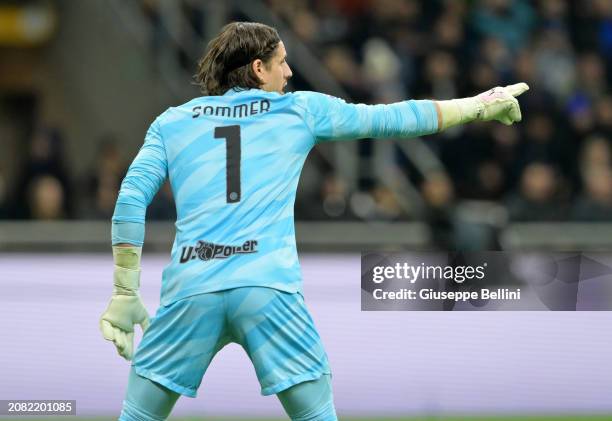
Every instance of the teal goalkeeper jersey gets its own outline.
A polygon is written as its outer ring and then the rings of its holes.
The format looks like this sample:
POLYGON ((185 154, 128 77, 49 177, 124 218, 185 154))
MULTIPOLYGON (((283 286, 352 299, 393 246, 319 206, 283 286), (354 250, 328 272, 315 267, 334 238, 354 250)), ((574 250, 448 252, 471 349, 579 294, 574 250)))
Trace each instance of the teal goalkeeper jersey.
POLYGON ((301 291, 302 278, 296 248, 294 228, 294 202, 300 173, 309 151, 318 142, 345 139, 398 137, 405 138, 434 133, 438 127, 435 105, 430 100, 407 101, 386 105, 349 104, 338 98, 314 92, 276 93, 256 89, 232 90, 221 96, 200 97, 177 107, 169 108, 154 121, 147 132, 144 143, 122 183, 113 218, 113 243, 143 244, 146 208, 164 181, 169 178, 176 205, 176 233, 169 264, 164 269, 162 278, 161 305, 167 305, 191 295, 248 286, 268 287, 292 293, 301 291))

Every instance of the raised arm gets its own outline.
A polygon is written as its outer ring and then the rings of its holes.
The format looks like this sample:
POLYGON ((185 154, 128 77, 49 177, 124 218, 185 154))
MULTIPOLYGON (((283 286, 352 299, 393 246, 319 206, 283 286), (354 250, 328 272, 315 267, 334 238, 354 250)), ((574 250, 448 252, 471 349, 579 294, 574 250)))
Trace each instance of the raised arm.
POLYGON ((360 104, 350 104, 341 99, 327 95, 313 92, 296 92, 296 103, 317 141, 342 140, 369 138, 391 138, 396 137, 409 138, 434 133, 438 130, 438 114, 433 100, 412 100, 389 104, 370 105, 360 104))
POLYGON ((438 132, 458 124, 464 124, 475 120, 484 121, 496 120, 508 125, 521 120, 520 107, 515 97, 527 90, 528 86, 522 83, 505 87, 497 87, 474 97, 445 101, 423 100, 410 100, 382 105, 350 104, 341 99, 327 95, 313 92, 295 92, 297 106, 305 117, 306 123, 318 141, 370 138, 408 138, 426 135, 438 132))

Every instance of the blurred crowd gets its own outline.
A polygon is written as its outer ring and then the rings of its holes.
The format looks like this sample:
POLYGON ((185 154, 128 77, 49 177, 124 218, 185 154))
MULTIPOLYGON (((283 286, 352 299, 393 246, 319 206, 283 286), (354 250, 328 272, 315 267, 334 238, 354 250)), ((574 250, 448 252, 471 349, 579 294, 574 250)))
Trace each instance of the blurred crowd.
MULTIPOLYGON (((64 150, 64 139, 60 129, 43 126, 35 128, 13 189, 9 189, 3 174, 0 168, 0 218, 47 220, 72 219, 111 219, 114 209, 115 203, 121 182, 127 171, 129 161, 120 152, 118 146, 119 140, 112 134, 105 135, 93 142, 97 148, 94 160, 82 174, 76 174, 66 162, 64 150)), ((162 187, 148 210, 147 217, 154 220, 174 219, 176 215, 171 192, 167 182, 162 187)))
MULTIPOLYGON (((612 0, 543 0, 537 1, 515 0, 268 0, 264 2, 318 57, 327 72, 349 93, 351 102, 388 103, 407 99, 447 99, 474 95, 495 86, 527 81, 531 89, 520 98, 524 121, 509 127, 495 123, 471 124, 423 139, 443 165, 443 169, 421 174, 398 153, 386 164, 401 172, 417 186, 425 209, 411 210, 393 190, 364 173, 357 189, 353 189, 314 153, 311 157, 317 164, 318 182, 313 186, 306 173, 301 179, 304 186, 295 205, 298 219, 378 219, 391 220, 426 219, 443 234, 462 203, 473 200, 490 202, 503 209, 509 221, 612 221, 612 91, 612 0)), ((129 159, 120 155, 113 134, 99 140, 97 158, 89 175, 73 174, 63 161, 62 136, 58 129, 41 127, 34 132, 19 181, 13 193, 4 185, 0 170, 0 216, 37 219, 70 218, 109 218, 129 159)), ((170 219, 174 216, 171 193, 165 185, 149 211, 148 218, 170 219)), ((311 89, 294 66, 293 89, 311 89)), ((143 2, 146 13, 159 25, 154 1, 143 2)), ((197 2, 185 2, 184 13, 202 15, 197 2)), ((371 140, 360 143, 360 154, 370 154, 371 140)), ((196 32, 203 33, 202 20, 197 18, 196 32)), ((187 67, 195 65, 191 60, 183 60, 187 67)))
MULTIPOLYGON (((447 99, 474 95, 492 87, 525 81, 532 89, 520 98, 524 122, 510 127, 495 123, 469 125, 425 139, 447 170, 417 175, 399 158, 390 164, 408 172, 408 176, 419 186, 428 208, 424 218, 437 218, 451 214, 459 201, 468 199, 490 201, 504 205, 509 219, 515 221, 612 221, 612 176, 610 156, 612 125, 612 0, 569 1, 563 0, 483 0, 479 1, 353 0, 318 1, 294 0, 268 0, 268 4, 321 59, 327 69, 342 85, 355 102, 387 103, 409 98, 447 99)), ((370 190, 376 218, 382 214, 394 218, 410 217, 384 187, 366 181, 363 186, 370 190)), ((340 194, 349 195, 331 173, 320 189, 320 201, 310 200, 311 207, 297 207, 303 217, 317 214, 318 202, 325 204, 340 194)), ((349 199, 344 214, 352 212, 349 199)))

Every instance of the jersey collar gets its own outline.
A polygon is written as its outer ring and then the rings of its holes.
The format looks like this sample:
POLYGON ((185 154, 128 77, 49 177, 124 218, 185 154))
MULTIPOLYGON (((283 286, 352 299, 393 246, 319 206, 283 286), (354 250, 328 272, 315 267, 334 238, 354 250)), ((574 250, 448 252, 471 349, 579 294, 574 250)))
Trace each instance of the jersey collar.
POLYGON ((226 91, 223 96, 232 96, 240 93, 243 92, 252 90, 252 88, 244 88, 238 87, 234 87, 232 88, 231 88, 226 91))

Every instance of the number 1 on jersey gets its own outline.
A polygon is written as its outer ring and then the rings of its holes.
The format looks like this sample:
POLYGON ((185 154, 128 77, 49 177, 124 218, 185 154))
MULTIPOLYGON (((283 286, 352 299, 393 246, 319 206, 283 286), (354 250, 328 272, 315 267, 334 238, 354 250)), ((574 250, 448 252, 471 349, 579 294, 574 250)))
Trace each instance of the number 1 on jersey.
POLYGON ((241 165, 241 133, 239 124, 230 126, 215 127, 214 134, 214 139, 226 139, 226 175, 227 195, 226 197, 227 203, 238 203, 241 199, 241 173, 240 169, 241 165))

